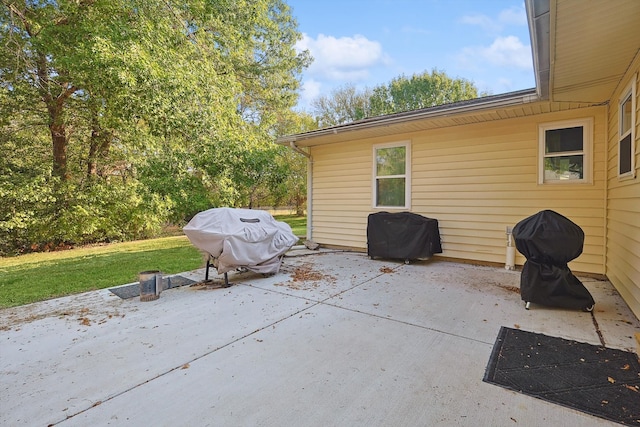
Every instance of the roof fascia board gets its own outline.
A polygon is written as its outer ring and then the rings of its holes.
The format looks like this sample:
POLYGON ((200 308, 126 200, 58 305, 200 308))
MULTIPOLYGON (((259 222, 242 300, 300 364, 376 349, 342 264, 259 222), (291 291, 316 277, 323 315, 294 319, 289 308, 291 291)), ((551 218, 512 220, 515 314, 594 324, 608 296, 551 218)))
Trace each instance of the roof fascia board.
POLYGON ((453 115, 492 109, 516 106, 539 101, 535 88, 511 93, 474 99, 470 102, 464 101, 443 106, 438 106, 424 109, 378 117, 336 126, 321 129, 304 133, 279 137, 276 142, 280 144, 285 144, 344 132, 361 130, 381 126, 388 126, 418 120, 445 117, 453 115))

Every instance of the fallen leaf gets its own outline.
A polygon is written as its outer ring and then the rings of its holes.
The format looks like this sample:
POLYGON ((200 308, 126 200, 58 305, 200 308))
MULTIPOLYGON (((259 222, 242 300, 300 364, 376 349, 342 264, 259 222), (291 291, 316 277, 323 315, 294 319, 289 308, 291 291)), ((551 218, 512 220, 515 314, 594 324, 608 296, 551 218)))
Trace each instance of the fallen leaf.
POLYGON ((188 369, 190 367, 189 363, 184 364, 181 368, 182 369, 188 369))
POLYGON ((603 404, 607 404, 610 403, 606 400, 602 400, 601 403, 603 404))
POLYGON ((608 381, 613 384, 615 383, 615 380, 613 378, 609 377, 608 376, 608 381))
POLYGON ((520 329, 520 325, 518 324, 514 324, 514 326, 516 329, 520 329))
POLYGON ((633 391, 637 393, 639 392, 638 386, 630 386, 625 384, 625 387, 628 389, 633 391))
POLYGON ((628 370, 630 369, 630 365, 628 364, 626 364, 620 369, 624 370, 628 370))

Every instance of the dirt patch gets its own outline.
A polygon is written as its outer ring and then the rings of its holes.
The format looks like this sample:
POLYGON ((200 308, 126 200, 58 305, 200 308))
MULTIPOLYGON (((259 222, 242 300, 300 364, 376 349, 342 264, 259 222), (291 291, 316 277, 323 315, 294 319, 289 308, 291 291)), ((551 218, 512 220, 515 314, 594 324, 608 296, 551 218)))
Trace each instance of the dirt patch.
POLYGON ((328 275, 314 269, 313 263, 305 263, 296 267, 291 272, 291 280, 284 283, 276 283, 275 286, 285 286, 291 289, 298 290, 304 290, 316 288, 323 284, 335 285, 337 279, 334 276, 328 275))
POLYGON ((196 290, 213 290, 230 287, 233 284, 226 285, 224 280, 214 280, 210 279, 208 280, 204 280, 190 285, 189 288, 196 290))
POLYGON ((126 316, 116 311, 110 312, 93 312, 87 308, 83 308, 74 310, 64 309, 56 310, 45 312, 26 313, 14 312, 0 318, 0 331, 8 331, 13 329, 17 330, 22 326, 26 324, 38 321, 43 319, 55 317, 64 320, 76 322, 80 325, 85 326, 89 326, 106 323, 109 320, 118 317, 122 318, 126 316))
POLYGON ((57 304, 53 300, 0 310, 0 331, 18 330, 24 325, 44 319, 49 318, 55 318, 76 323, 82 326, 88 327, 94 325, 105 323, 111 319, 124 317, 125 315, 120 313, 113 302, 88 298, 82 295, 69 298, 64 304, 57 304))

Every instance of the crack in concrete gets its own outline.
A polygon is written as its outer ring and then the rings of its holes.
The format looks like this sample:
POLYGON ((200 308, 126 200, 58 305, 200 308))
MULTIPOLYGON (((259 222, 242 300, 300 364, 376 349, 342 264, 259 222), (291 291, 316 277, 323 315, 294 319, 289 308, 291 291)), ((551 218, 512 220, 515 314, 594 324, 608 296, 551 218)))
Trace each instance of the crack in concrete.
POLYGON ((605 342, 604 337, 599 327, 599 325, 595 316, 595 311, 591 311, 591 315, 595 330, 603 347, 607 347, 605 342))

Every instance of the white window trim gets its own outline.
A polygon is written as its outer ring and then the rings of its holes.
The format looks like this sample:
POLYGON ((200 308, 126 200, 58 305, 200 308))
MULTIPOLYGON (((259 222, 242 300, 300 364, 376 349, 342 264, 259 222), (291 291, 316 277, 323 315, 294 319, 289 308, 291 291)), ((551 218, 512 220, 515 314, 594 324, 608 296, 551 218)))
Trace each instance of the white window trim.
POLYGON ((538 184, 551 185, 565 185, 588 184, 592 184, 592 172, 593 174, 592 159, 593 131, 593 118, 578 119, 545 123, 539 125, 539 144, 538 167, 538 184), (551 130, 576 127, 583 126, 583 149, 579 154, 583 154, 583 178, 572 180, 553 180, 545 181, 544 175, 545 143, 545 131, 551 130))
POLYGON ((619 99, 618 106, 618 160, 617 165, 618 179, 620 180, 632 178, 635 178, 635 134, 637 122, 636 111, 636 89, 637 73, 632 78, 631 82, 623 92, 619 99), (621 148, 620 143, 629 133, 631 136, 630 140, 631 150, 630 156, 631 164, 630 171, 620 175, 621 148), (622 133, 622 103, 630 96, 631 98, 631 126, 629 132, 622 133))
POLYGON ((400 141, 398 142, 393 142, 373 145, 372 154, 372 208, 376 209, 391 210, 411 210, 411 141, 400 141), (392 176, 388 177, 405 177, 405 206, 380 206, 376 205, 377 195, 376 193, 377 189, 376 183, 377 175, 377 164, 376 153, 378 149, 399 147, 403 147, 404 146, 406 150, 405 167, 405 175, 392 176))

